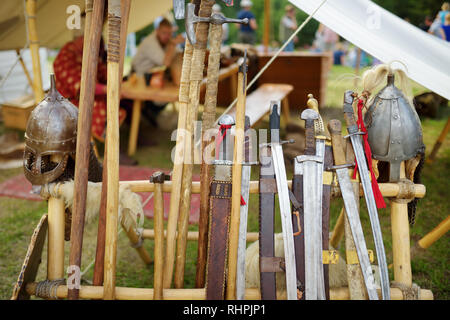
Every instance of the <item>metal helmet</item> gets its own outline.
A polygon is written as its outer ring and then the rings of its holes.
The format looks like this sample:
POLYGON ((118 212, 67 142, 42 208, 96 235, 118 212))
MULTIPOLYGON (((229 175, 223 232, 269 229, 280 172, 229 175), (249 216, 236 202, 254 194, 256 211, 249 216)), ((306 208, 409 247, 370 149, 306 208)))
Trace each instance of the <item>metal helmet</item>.
POLYGON ((368 140, 373 156, 377 160, 390 162, 389 181, 394 182, 400 180, 400 162, 413 158, 419 153, 423 153, 425 148, 423 143, 422 130, 420 120, 415 110, 408 101, 404 94, 394 84, 394 75, 389 73, 386 86, 376 95, 365 116, 365 121, 368 133, 368 140))
POLYGON ((51 75, 51 86, 49 91, 45 97, 36 107, 32 112, 28 120, 25 135, 25 148, 23 164, 25 177, 34 185, 42 185, 53 181, 59 177, 63 173, 66 168, 69 156, 74 156, 76 149, 78 110, 75 106, 60 94, 56 89, 54 75, 51 75))

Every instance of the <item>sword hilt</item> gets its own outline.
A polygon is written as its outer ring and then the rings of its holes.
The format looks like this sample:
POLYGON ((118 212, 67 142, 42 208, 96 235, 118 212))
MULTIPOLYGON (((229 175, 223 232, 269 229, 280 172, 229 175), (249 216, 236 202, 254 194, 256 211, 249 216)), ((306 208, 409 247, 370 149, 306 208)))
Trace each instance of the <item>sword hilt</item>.
POLYGON ((354 115, 353 105, 354 99, 357 95, 357 94, 350 90, 349 90, 345 92, 344 97, 344 102, 343 107, 344 117, 346 121, 347 127, 347 129, 350 134, 354 133, 358 131, 358 127, 355 120, 354 115))
POLYGON ((345 159, 345 155, 343 146, 342 131, 342 125, 340 121, 335 119, 329 121, 328 125, 328 129, 331 135, 332 145, 334 160, 335 165, 340 166, 345 164, 346 163, 345 159))
POLYGON ((273 142, 279 142, 280 140, 280 115, 281 109, 279 100, 275 100, 270 102, 270 116, 269 120, 270 134, 270 141, 273 142))
POLYGON ((247 163, 251 162, 250 157, 252 150, 252 148, 249 133, 248 135, 248 131, 250 128, 250 120, 249 116, 245 116, 245 124, 244 128, 245 132, 244 143, 244 162, 247 163))
POLYGON ((304 121, 305 119, 305 149, 304 154, 307 155, 315 155, 315 138, 314 121, 318 119, 319 118, 319 114, 314 110, 310 109, 306 109, 302 112, 301 117, 304 121))
POLYGON ((235 120, 232 116, 225 114, 220 118, 218 123, 220 126, 218 140, 219 138, 219 143, 216 144, 216 151, 217 155, 216 159, 222 161, 232 160, 229 158, 232 153, 227 150, 231 148, 231 138, 230 140, 231 132, 231 127, 235 124, 235 120))

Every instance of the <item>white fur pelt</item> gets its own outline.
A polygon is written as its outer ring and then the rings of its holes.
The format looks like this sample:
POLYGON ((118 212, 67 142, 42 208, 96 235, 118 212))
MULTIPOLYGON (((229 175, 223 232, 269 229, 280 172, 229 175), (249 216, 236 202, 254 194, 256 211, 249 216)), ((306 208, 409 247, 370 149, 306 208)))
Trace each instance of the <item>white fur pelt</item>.
MULTIPOLYGON (((246 272, 245 276, 246 282, 246 288, 260 288, 259 255, 259 241, 256 241, 247 247, 246 254, 246 272)), ((344 287, 348 285, 347 276, 347 266, 344 258, 340 256, 337 264, 329 264, 329 288, 335 288, 344 287)), ((285 272, 276 272, 276 279, 277 295, 279 296, 285 294, 286 284, 285 272)), ((282 233, 275 234, 275 257, 284 257, 284 246, 282 233)), ((378 286, 379 283, 379 277, 377 277, 378 267, 376 266, 372 266, 375 271, 375 281, 378 286)), ((330 246, 330 251, 335 249, 330 246)))
MULTIPOLYGON (((121 184, 119 187, 119 196, 118 221, 122 223, 127 230, 133 226, 137 227, 139 225, 141 228, 144 221, 144 216, 141 199, 139 195, 131 191, 129 185, 121 184)), ((73 209, 74 181, 71 180, 66 182, 48 185, 47 188, 43 188, 41 195, 44 198, 51 196, 64 199, 65 207, 72 211, 73 209)), ((85 221, 88 223, 98 216, 100 208, 100 204, 102 183, 88 182, 86 201, 85 221)))

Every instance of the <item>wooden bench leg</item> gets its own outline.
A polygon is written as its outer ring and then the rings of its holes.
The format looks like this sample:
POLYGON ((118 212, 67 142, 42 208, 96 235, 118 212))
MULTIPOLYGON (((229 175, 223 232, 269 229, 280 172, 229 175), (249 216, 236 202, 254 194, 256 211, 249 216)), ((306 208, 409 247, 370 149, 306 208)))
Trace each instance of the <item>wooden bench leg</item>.
POLYGON ((133 104, 132 117, 131 122, 129 139, 128 148, 128 155, 131 156, 135 154, 137 143, 141 111, 142 105, 142 101, 138 100, 135 100, 133 104))

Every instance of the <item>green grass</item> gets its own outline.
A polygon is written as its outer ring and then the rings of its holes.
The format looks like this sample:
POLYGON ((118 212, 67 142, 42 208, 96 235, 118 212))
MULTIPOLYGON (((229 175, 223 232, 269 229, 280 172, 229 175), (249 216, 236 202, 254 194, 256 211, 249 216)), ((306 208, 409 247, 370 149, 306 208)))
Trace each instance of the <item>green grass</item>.
MULTIPOLYGON (((41 216, 47 211, 46 203, 0 197, 0 299, 9 299, 23 261, 31 235, 41 216)), ((422 180, 427 189, 426 197, 418 202, 416 224, 410 228, 411 246, 441 222, 450 212, 449 192, 450 188, 450 136, 445 139, 436 160, 432 165, 426 164, 423 171, 422 180)), ((449 235, 448 233, 426 250, 412 258, 413 281, 423 288, 432 289, 435 299, 450 299, 449 248, 449 235)), ((116 278, 117 286, 138 287, 153 287, 153 265, 145 266, 133 248, 130 247, 127 236, 122 231, 118 240, 117 273, 116 278)), ((153 130, 142 121, 140 133, 150 135, 160 143, 155 147, 138 148, 135 156, 140 166, 160 168, 170 171, 172 167, 170 153, 176 142, 170 140, 171 132, 169 127, 163 130, 153 130)), ((353 88, 353 78, 344 76, 353 72, 352 68, 334 67, 329 76, 326 107, 321 111, 326 121, 332 118, 342 119, 340 108, 344 91, 353 88)), ((449 107, 442 107, 436 119, 422 119, 424 138, 428 155, 450 114, 449 107)), ((82 271, 86 268, 95 256, 97 221, 86 225, 83 244, 82 271)), ((189 242, 186 255, 185 287, 190 288, 194 287, 197 248, 195 242, 189 242)), ((392 264, 392 243, 389 208, 389 203, 387 208, 379 211, 379 215, 383 233, 388 263, 392 264)), ((248 231, 253 232, 258 231, 258 195, 251 195, 249 203, 248 231)), ((363 199, 361 201, 361 218, 369 248, 374 250, 370 227, 370 223, 363 199)), ((330 230, 334 226, 342 206, 342 199, 333 199, 331 203, 330 230)), ((0 171, 0 183, 23 172, 19 169, 0 171)), ((44 249, 42 260, 37 280, 44 280, 46 273, 46 249, 44 249)), ((121 128, 121 146, 127 147, 127 125, 121 128)), ((153 258, 153 241, 145 240, 144 245, 153 258)), ((281 232, 281 224, 277 207, 276 231, 281 232)), ((416 84, 412 87, 415 93, 423 92, 425 89, 416 84)), ((65 243, 66 265, 68 265, 69 243, 65 243)), ((92 279, 92 268, 83 277, 88 281, 92 279)), ((152 228, 153 222, 146 218, 145 228, 152 228)), ((257 180, 258 174, 256 168, 252 172, 252 179, 257 180)), ((268 122, 262 122, 258 127, 267 128, 268 122)), ((170 113, 165 116, 170 119, 177 116, 170 113)), ((197 230, 197 225, 191 225, 189 230, 197 230)), ((292 170, 288 169, 288 178, 292 178, 292 170)), ((0 123, 0 133, 4 133, 5 129, 0 123)), ((390 277, 393 281, 393 270, 390 268, 390 277)), ((200 172, 197 165, 194 172, 200 172)))

